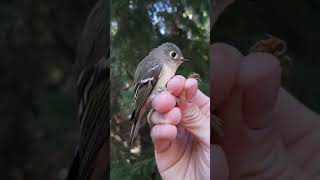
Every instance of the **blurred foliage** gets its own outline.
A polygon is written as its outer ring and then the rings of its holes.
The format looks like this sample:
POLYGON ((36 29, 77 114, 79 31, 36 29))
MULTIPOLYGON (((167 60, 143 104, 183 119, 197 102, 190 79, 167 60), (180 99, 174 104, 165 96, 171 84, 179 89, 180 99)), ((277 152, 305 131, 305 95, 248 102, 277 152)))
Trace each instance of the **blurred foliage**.
POLYGON ((319 1, 313 0, 300 0, 292 1, 284 0, 280 1, 276 0, 263 1, 237 0, 233 4, 226 9, 219 18, 211 32, 211 43, 218 42, 224 42, 238 47, 245 55, 248 51, 249 47, 253 45, 256 41, 265 38, 265 34, 268 33, 276 36, 287 42, 289 55, 292 59, 292 65, 285 69, 284 76, 283 85, 287 90, 313 110, 320 112, 320 85, 319 81, 320 65, 320 56, 318 48, 320 41, 320 25, 318 21, 320 17, 320 5, 319 1))
POLYGON ((63 178, 73 156, 77 141, 79 125, 76 119, 76 113, 77 107, 75 97, 74 80, 71 75, 73 71, 73 64, 76 56, 75 51, 79 37, 87 17, 96 0, 69 1, 55 0, 36 0, 28 1, 24 0, 0 1, 0 4, 0 79, 0 97, 1 101, 0 106, 1 123, 0 128, 0 179, 50 180, 63 178))
POLYGON ((140 131, 140 135, 137 139, 137 143, 134 149, 130 152, 128 145, 130 130, 130 126, 129 117, 133 109, 133 93, 131 87, 135 69, 138 64, 148 53, 152 49, 164 42, 172 42, 178 45, 187 59, 191 59, 192 63, 184 63, 179 69, 177 73, 186 76, 193 72, 200 74, 202 80, 199 88, 207 94, 209 93, 209 68, 208 55, 209 33, 209 1, 205 0, 198 1, 174 0, 118 0, 112 1, 111 12, 111 32, 112 36, 111 45, 111 120, 111 179, 139 179, 144 180, 155 179, 159 179, 158 171, 155 164, 152 144, 149 135, 149 127, 145 120, 140 131))

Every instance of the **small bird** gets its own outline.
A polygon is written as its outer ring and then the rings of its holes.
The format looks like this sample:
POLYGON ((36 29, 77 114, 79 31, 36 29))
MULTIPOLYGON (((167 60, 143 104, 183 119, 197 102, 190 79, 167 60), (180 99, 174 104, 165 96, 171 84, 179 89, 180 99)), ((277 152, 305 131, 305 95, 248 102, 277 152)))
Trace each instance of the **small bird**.
POLYGON ((153 97, 164 90, 167 83, 175 74, 179 66, 184 62, 189 62, 190 60, 185 59, 182 54, 178 46, 172 43, 168 42, 162 44, 156 48, 151 51, 139 64, 136 70, 133 83, 134 95, 134 109, 132 113, 130 121, 131 121, 132 125, 130 137, 130 147, 132 147, 134 140, 138 133, 140 120, 144 114, 150 103, 153 97))

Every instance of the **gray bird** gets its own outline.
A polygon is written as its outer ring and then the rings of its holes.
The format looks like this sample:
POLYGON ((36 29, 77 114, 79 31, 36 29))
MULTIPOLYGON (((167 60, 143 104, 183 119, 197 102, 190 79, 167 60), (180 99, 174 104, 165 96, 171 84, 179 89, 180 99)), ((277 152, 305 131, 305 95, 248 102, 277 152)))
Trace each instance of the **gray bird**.
POLYGON ((139 128, 140 120, 149 106, 151 101, 154 96, 164 90, 167 83, 175 74, 179 66, 184 62, 189 61, 183 57, 180 49, 175 44, 167 42, 162 44, 158 47, 152 50, 139 64, 136 70, 133 83, 134 95, 134 109, 131 116, 131 121, 132 125, 130 137, 130 146, 132 147, 134 140, 137 135, 139 128))

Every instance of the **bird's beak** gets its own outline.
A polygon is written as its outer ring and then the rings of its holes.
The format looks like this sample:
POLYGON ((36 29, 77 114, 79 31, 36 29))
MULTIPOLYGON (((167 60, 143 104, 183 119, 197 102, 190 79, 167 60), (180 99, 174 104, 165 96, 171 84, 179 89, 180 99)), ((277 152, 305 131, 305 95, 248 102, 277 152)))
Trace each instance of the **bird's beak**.
POLYGON ((180 58, 182 59, 177 59, 182 61, 185 62, 190 62, 192 61, 184 58, 180 58))

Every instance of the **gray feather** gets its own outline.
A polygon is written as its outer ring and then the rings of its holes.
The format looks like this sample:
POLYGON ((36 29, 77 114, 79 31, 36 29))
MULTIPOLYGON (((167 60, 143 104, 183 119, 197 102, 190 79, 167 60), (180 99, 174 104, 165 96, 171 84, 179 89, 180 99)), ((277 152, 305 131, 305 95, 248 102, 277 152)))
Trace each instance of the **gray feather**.
POLYGON ((135 105, 133 113, 132 113, 130 121, 132 122, 132 126, 130 136, 130 147, 134 141, 134 140, 137 135, 139 129, 140 119, 143 115, 144 113, 144 109, 143 109, 148 100, 148 99, 157 83, 162 69, 162 64, 157 61, 148 61, 148 55, 139 65, 136 72, 134 81, 135 105), (148 69, 148 71, 146 72, 142 72, 141 69, 148 69), (140 68, 143 66, 145 68, 140 68))

